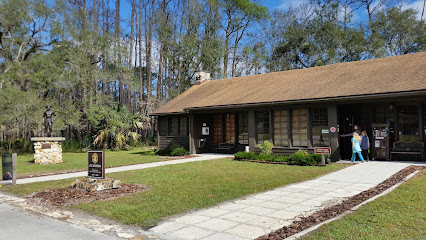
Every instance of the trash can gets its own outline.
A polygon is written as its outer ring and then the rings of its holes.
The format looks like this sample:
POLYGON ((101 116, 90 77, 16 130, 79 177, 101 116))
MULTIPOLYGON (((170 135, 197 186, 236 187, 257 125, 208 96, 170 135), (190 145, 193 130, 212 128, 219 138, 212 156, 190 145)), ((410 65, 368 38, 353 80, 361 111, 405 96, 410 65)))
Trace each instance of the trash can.
POLYGON ((12 180, 13 178, 13 174, 12 176, 13 171, 13 167, 12 154, 8 155, 3 155, 2 158, 2 180, 12 180))

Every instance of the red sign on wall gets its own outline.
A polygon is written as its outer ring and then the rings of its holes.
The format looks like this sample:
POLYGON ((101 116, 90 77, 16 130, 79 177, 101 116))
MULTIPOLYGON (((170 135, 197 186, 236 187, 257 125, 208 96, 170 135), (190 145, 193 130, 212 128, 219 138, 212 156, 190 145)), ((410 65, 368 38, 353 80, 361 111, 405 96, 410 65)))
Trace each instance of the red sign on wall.
POLYGON ((326 154, 330 155, 331 153, 331 148, 329 147, 315 147, 315 154, 326 154))

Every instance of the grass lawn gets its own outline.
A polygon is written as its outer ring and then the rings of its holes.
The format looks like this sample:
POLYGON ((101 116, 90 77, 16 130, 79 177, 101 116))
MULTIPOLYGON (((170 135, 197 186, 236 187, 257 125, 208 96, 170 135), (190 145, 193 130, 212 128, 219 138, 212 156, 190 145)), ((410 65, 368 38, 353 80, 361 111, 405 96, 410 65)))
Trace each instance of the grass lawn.
MULTIPOLYGON (((164 166, 155 168, 110 174, 107 176, 117 178, 126 183, 138 183, 152 186, 152 190, 137 194, 103 202, 94 202, 82 204, 74 207, 95 214, 128 224, 137 224, 144 227, 154 225, 164 217, 185 212, 191 210, 212 206, 224 201, 231 200, 246 195, 266 191, 277 187, 318 177, 327 173, 341 169, 348 165, 334 164, 323 167, 311 167, 265 164, 235 161, 228 159, 222 159, 164 166)), ((19 185, 15 187, 3 187, 4 191, 12 192, 18 194, 26 194, 48 188, 66 186, 71 182, 67 181, 60 181, 19 185)))
MULTIPOLYGON (((34 162, 33 154, 18 154, 17 163, 17 168, 18 176, 24 176, 38 174, 42 174, 78 170, 87 170, 87 152, 79 153, 68 153, 66 152, 62 154, 64 163, 56 164, 49 164, 45 165, 35 164, 34 162)), ((143 153, 147 153, 152 150, 141 148, 136 148, 128 151, 114 151, 106 150, 105 154, 106 162, 105 160, 106 167, 110 167, 126 165, 159 161, 165 160, 155 155, 146 155, 143 153)))
POLYGON ((420 175, 403 184, 390 193, 360 208, 355 212, 346 216, 343 218, 325 225, 305 238, 303 240, 332 239, 390 239, 426 239, 426 169, 420 175))

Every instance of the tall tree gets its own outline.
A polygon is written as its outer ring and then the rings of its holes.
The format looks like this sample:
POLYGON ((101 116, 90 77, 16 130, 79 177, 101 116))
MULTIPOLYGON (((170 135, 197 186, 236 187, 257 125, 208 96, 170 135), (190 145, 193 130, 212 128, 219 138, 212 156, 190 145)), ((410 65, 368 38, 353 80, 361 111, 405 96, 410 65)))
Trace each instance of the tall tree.
MULTIPOLYGON (((256 21, 258 21, 267 17, 268 12, 267 8, 257 3, 253 2, 249 0, 219 0, 220 4, 224 18, 223 22, 223 26, 225 33, 224 45, 223 68, 223 74, 226 79, 228 72, 228 62, 230 51, 233 48, 233 58, 237 57, 236 56, 236 50, 238 47, 238 45, 245 33, 248 27, 256 21), (232 38, 234 42, 234 46, 230 47, 230 42, 232 38)), ((235 62, 233 62, 232 67, 232 77, 234 74, 235 66, 235 62)))

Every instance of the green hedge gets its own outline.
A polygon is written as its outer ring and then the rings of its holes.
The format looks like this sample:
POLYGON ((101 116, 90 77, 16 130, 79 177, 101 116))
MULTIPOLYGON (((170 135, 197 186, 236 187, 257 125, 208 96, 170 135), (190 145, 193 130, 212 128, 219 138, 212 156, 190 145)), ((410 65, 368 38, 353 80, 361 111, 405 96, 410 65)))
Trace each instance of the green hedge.
POLYGON ((176 148, 172 151, 171 151, 170 155, 173 156, 184 156, 189 154, 187 150, 182 147, 177 147, 179 148, 176 148))
POLYGON ((245 159, 248 160, 269 161, 272 162, 288 162, 288 163, 293 165, 310 166, 321 163, 321 155, 319 154, 310 154, 305 150, 300 150, 289 156, 272 155, 262 154, 257 154, 253 152, 241 152, 235 153, 234 158, 234 159, 239 160, 245 159))
POLYGON ((288 160, 288 156, 271 155, 265 154, 257 154, 253 152, 237 152, 239 153, 235 153, 234 158, 238 160, 240 159, 255 160, 263 161, 280 162, 287 162, 288 160))

